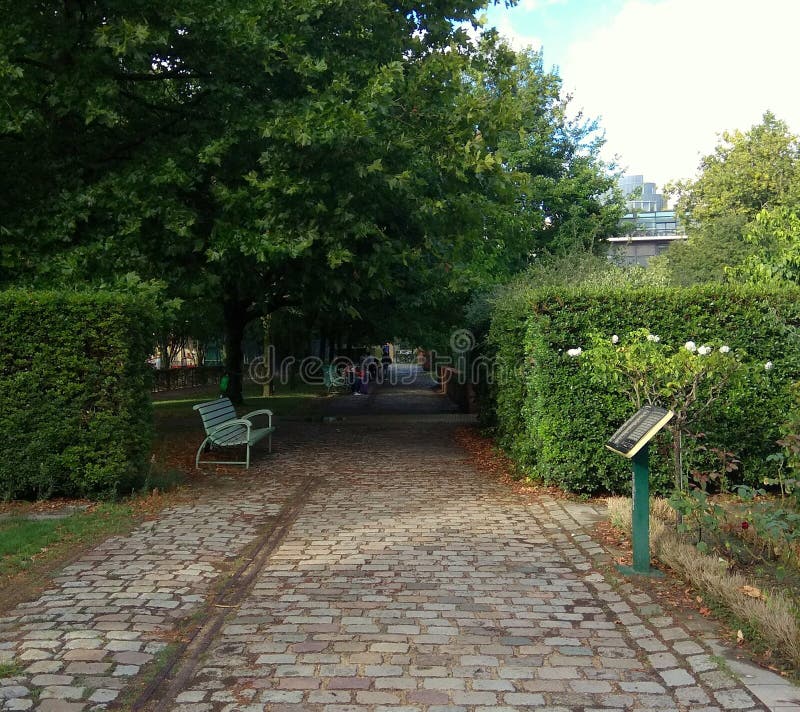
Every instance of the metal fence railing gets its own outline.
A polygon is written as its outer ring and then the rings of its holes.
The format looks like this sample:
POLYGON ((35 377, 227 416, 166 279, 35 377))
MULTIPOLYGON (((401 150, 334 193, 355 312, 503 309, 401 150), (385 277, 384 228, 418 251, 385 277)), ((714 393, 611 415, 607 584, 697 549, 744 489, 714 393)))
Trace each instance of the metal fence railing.
POLYGON ((166 369, 153 369, 153 392, 167 391, 219 383, 224 371, 224 366, 212 366, 184 367, 166 369))

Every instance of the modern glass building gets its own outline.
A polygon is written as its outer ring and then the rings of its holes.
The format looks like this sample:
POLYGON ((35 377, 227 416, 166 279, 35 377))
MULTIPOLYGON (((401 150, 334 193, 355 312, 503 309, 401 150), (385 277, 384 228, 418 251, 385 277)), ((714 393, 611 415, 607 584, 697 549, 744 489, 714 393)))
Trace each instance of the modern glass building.
POLYGON ((628 227, 624 236, 609 238, 611 245, 610 258, 622 264, 637 264, 646 266, 650 258, 662 254, 674 240, 686 240, 685 228, 677 221, 674 210, 665 210, 666 202, 663 195, 657 192, 655 183, 645 181, 643 175, 624 175, 619 180, 619 187, 626 199, 626 207, 628 211, 621 220, 621 225, 628 227))
POLYGON ((626 198, 626 206, 629 211, 659 212, 663 210, 665 206, 664 196, 656 191, 656 184, 651 182, 645 182, 643 175, 626 175, 619 178, 619 186, 626 198))
POLYGON ((621 220, 621 225, 632 225, 631 235, 656 237, 665 236, 685 235, 685 231, 678 222, 674 210, 654 211, 630 213, 623 216, 621 220))
POLYGON ((632 213, 626 214, 621 220, 621 224, 631 226, 630 231, 624 236, 609 238, 611 246, 610 257, 621 264, 637 264, 646 266, 650 258, 665 252, 674 241, 687 239, 684 228, 677 219, 673 210, 632 213))

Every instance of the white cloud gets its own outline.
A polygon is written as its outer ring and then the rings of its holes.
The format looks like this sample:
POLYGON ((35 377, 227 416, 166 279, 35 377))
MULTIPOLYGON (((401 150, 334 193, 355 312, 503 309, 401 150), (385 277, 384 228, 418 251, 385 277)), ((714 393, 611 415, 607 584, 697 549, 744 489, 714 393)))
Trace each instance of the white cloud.
POLYGON ((508 16, 503 16, 493 23, 493 25, 515 50, 524 50, 530 48, 537 51, 541 50, 542 46, 542 39, 533 35, 526 35, 517 31, 508 16))
POLYGON ((519 7, 523 10, 530 12, 540 10, 548 6, 562 4, 566 0, 520 0, 519 7))
POLYGON ((574 105, 590 116, 600 117, 607 139, 607 155, 619 153, 621 165, 661 185, 668 180, 693 177, 702 156, 712 152, 722 130, 749 129, 769 108, 795 132, 800 131, 800 92, 796 91, 795 73, 800 67, 800 44, 796 29, 800 24, 800 3, 783 0, 663 0, 655 4, 632 0, 604 27, 597 28, 591 36, 571 46, 560 69, 566 90, 574 93, 574 105))

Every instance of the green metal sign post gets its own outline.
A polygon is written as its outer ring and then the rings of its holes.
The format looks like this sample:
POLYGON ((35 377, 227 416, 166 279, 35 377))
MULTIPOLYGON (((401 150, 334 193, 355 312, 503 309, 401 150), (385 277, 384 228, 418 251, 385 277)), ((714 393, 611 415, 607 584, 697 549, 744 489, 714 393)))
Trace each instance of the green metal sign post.
POLYGON ((627 574, 646 575, 654 577, 660 577, 664 574, 650 567, 649 525, 649 447, 646 443, 632 458, 633 474, 632 513, 632 534, 633 566, 617 566, 621 572, 627 574))
POLYGON ((650 566, 649 528, 649 441, 674 414, 670 411, 654 406, 644 406, 636 414, 623 424, 606 444, 609 449, 631 460, 633 472, 632 503, 632 534, 633 566, 617 566, 622 573, 660 577, 664 574, 650 566))

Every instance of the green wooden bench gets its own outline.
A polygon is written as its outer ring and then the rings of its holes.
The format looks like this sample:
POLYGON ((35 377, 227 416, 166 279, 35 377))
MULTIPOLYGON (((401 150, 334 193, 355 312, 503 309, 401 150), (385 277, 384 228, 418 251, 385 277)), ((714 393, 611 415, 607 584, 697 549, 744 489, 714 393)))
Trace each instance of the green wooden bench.
POLYGON ((248 468, 250 463, 250 447, 265 437, 269 437, 269 452, 271 452, 272 433, 276 430, 272 425, 272 411, 265 409, 253 411, 239 419, 230 398, 222 397, 216 400, 194 405, 193 409, 199 411, 207 437, 198 449, 196 457, 196 468, 201 464, 241 464, 248 468), (200 460, 201 454, 208 444, 214 447, 246 446, 246 459, 242 461, 234 461, 200 460), (252 417, 261 415, 268 415, 268 426, 264 428, 255 428, 252 422, 252 417))
POLYGON ((323 365, 323 382, 329 394, 333 393, 346 388, 347 384, 345 378, 337 368, 333 365, 323 365))

